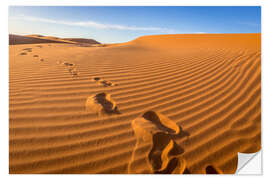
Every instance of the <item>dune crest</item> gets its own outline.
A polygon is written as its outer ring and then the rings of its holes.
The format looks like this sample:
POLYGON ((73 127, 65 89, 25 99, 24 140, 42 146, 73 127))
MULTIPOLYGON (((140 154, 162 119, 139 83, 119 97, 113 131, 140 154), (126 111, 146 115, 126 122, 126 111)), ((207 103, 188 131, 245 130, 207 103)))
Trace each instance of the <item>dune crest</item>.
MULTIPOLYGON (((62 38, 50 36, 45 36, 36 34, 21 36, 23 35, 19 35, 9 34, 9 45, 26 44, 30 44, 49 43, 60 43, 75 44, 79 46, 83 46, 90 47, 96 45, 103 46, 100 43, 92 39, 78 38, 62 38)), ((40 48, 43 46, 39 46, 40 48)), ((97 47, 99 46, 95 46, 97 47)))

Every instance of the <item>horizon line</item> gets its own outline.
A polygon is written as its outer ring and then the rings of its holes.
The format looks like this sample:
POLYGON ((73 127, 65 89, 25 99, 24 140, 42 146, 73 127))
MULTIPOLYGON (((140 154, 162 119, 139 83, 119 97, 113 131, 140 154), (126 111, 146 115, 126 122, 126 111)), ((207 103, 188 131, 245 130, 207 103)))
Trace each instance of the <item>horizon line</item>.
MULTIPOLYGON (((221 34, 219 35, 224 34, 261 34, 261 32, 255 33, 211 33, 202 32, 198 33, 185 33, 169 34, 158 34, 146 35, 142 35, 135 38, 131 40, 123 42, 114 42, 117 43, 124 43, 132 41, 137 39, 141 37, 154 36, 160 36, 177 35, 216 35, 221 34)), ((64 37, 48 35, 36 34, 20 34, 8 33, 8 35, 26 36, 35 35, 39 35, 45 37, 54 37, 62 39, 68 38, 79 39, 89 39, 94 40, 102 44, 115 44, 113 43, 103 43, 93 38, 81 37, 64 37)), ((34 38, 40 38, 38 37, 31 37, 34 38)))

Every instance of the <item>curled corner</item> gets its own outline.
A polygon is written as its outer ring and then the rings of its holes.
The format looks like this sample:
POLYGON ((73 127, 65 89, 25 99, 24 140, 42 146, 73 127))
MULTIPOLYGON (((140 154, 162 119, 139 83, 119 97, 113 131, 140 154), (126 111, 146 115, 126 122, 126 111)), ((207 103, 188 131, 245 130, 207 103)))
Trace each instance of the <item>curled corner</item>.
POLYGON ((255 153, 239 153, 238 151, 238 162, 237 169, 235 173, 235 174, 248 175, 252 174, 254 175, 258 175, 262 174, 261 156, 261 151, 259 151, 255 153))

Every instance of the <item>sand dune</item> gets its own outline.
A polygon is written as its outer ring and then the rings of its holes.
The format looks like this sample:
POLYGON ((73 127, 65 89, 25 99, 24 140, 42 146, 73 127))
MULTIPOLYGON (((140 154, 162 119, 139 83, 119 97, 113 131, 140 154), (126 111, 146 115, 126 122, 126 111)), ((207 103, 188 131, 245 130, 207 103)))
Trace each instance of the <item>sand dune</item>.
MULTIPOLYGON (((80 46, 85 46, 93 44, 94 45, 100 45, 100 43, 92 39, 76 38, 61 38, 50 36, 44 36, 36 34, 23 36, 10 34, 9 37, 9 45, 24 44, 31 44, 50 43, 63 43, 76 44, 80 46)), ((40 45, 39 47, 41 47, 40 45)))
POLYGON ((97 41, 92 39, 76 38, 63 38, 64 40, 68 40, 74 42, 80 43, 91 44, 101 44, 97 41))
POLYGON ((22 37, 19 43, 10 43, 9 93, 9 170, 11 174, 31 173, 177 173, 205 174, 220 173, 235 173, 237 166, 237 152, 252 153, 261 150, 261 34, 189 34, 185 35, 170 35, 144 36, 129 42, 120 44, 111 44, 104 47, 82 47, 74 43, 61 42, 57 39, 34 35, 35 37, 22 37))
POLYGON ((9 45, 24 44, 32 44, 49 43, 66 43, 64 42, 60 42, 54 39, 47 39, 37 36, 27 36, 13 35, 9 35, 9 45))

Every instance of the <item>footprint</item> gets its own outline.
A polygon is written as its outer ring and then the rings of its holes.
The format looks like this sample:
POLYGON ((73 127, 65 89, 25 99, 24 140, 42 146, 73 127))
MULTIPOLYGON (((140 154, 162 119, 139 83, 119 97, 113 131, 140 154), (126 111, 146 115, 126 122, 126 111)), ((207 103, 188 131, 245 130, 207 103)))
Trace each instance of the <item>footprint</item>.
POLYGON ((147 120, 151 122, 156 125, 156 127, 166 133, 175 134, 179 134, 180 130, 179 126, 173 121, 167 117, 163 115, 160 113, 153 111, 146 111, 148 112, 144 113, 142 117, 147 120))
POLYGON ((75 64, 67 62, 63 62, 60 60, 56 62, 58 63, 56 64, 61 64, 67 66, 68 68, 68 70, 73 77, 75 77, 79 75, 79 73, 75 67, 75 64))
POLYGON ((208 165, 205 170, 205 173, 208 174, 223 174, 221 170, 211 165, 208 165))
POLYGON ((26 52, 22 52, 22 53, 19 54, 21 55, 27 55, 27 53, 26 52))
POLYGON ((67 66, 73 66, 75 64, 71 63, 65 62, 63 64, 67 66))
POLYGON ((79 73, 75 67, 74 68, 74 64, 65 62, 66 63, 62 63, 67 66, 68 66, 68 69, 69 73, 73 76, 78 76, 79 74, 79 73))
POLYGON ((78 72, 74 71, 72 73, 73 76, 78 76, 80 74, 78 72))
POLYGON ((128 165, 128 172, 133 174, 142 173, 146 173, 169 174, 174 173, 181 174, 185 172, 186 166, 186 161, 179 156, 185 151, 175 142, 176 135, 180 135, 182 132, 180 127, 176 123, 160 113, 153 111, 148 111, 140 117, 133 120, 131 124, 135 134, 136 138, 136 144, 134 150, 133 150, 131 159, 128 165), (147 172, 143 172, 139 170, 139 167, 147 167, 147 172), (138 161, 143 155, 143 160, 138 161))
POLYGON ((104 93, 99 93, 93 96, 88 97, 85 104, 86 110, 87 111, 91 111, 97 113, 99 116, 105 113, 106 114, 121 114, 120 111, 119 111, 115 101, 112 99, 110 94, 104 93))
POLYGON ((32 48, 26 48, 24 49, 23 50, 23 51, 32 52, 32 48))
POLYGON ((183 159, 174 157, 170 157, 171 154, 175 154, 176 156, 183 153, 184 151, 181 147, 176 144, 174 140, 173 141, 169 135, 162 132, 157 132, 157 133, 153 135, 153 146, 148 156, 150 162, 154 171, 154 173, 159 174, 170 174, 174 172, 175 173, 183 173, 186 166, 186 162, 183 159))
POLYGON ((112 83, 108 81, 104 80, 100 81, 99 83, 105 87, 112 86, 112 83))
POLYGON ((33 55, 33 57, 40 57, 37 55, 33 55))
POLYGON ((70 72, 72 76, 78 76, 79 74, 79 73, 76 68, 72 68, 68 70, 70 71, 68 72, 70 72))
POLYGON ((93 77, 94 81, 98 81, 102 79, 99 77, 94 77, 94 79, 93 77))
POLYGON ((99 84, 105 86, 103 87, 116 86, 119 85, 112 82, 105 80, 103 80, 99 77, 94 77, 93 80, 99 84))

